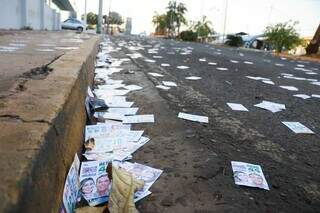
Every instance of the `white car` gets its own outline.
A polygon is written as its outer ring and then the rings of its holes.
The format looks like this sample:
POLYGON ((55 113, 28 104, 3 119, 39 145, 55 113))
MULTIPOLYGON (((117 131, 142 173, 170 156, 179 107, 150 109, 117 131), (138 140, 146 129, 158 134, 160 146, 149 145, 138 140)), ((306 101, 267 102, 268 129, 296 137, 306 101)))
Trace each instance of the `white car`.
POLYGON ((70 18, 61 23, 62 30, 63 29, 67 29, 76 30, 80 32, 82 32, 85 28, 86 30, 86 28, 83 22, 82 22, 78 20, 73 18, 70 18))

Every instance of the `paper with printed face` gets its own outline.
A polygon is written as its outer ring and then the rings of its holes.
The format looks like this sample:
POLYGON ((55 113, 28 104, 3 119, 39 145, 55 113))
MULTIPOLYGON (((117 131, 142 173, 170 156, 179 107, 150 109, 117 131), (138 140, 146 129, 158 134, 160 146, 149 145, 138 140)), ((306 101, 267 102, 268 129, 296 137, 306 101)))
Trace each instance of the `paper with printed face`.
POLYGON ((255 187, 267 190, 269 190, 269 187, 264 175, 262 171, 262 168, 258 165, 235 161, 231 161, 231 165, 232 167, 235 184, 240 185, 252 187, 255 187))
POLYGON ((248 109, 241 104, 235 103, 227 103, 227 104, 232 110, 237 111, 250 111, 248 109))
POLYGON ((110 193, 111 187, 111 182, 108 177, 108 173, 106 172, 108 164, 108 161, 89 161, 81 163, 80 178, 80 182, 79 199, 86 199, 90 206, 95 206, 99 204, 107 202, 110 193))
POLYGON ((140 115, 126 116, 124 117, 123 122, 125 124, 143 123, 154 123, 154 115, 152 114, 148 114, 144 115, 140 115))
POLYGON ((177 84, 175 82, 169 81, 162 81, 162 83, 166 86, 173 87, 177 87, 177 84))
POLYGON ((179 112, 178 117, 186 120, 194 121, 202 123, 208 123, 208 117, 204 116, 202 116, 190 114, 179 112))
POLYGON ((79 176, 78 174, 80 166, 80 162, 78 157, 77 154, 75 154, 73 163, 72 164, 70 168, 67 176, 65 182, 63 194, 63 203, 62 201, 63 206, 62 208, 64 209, 66 213, 70 213, 74 212, 74 210, 76 203, 77 198, 79 189, 79 176))
POLYGON ((281 122, 294 132, 298 134, 314 134, 314 132, 299 122, 281 122))

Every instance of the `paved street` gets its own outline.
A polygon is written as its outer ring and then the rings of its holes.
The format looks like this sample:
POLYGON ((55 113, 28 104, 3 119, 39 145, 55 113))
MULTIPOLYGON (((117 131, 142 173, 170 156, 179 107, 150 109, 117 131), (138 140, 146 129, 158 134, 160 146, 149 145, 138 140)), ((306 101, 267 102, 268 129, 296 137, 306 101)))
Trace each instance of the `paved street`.
POLYGON ((146 85, 156 90, 165 103, 158 104, 156 99, 142 103, 153 106, 156 114, 162 122, 157 127, 155 140, 159 139, 151 147, 147 147, 143 156, 138 154, 138 158, 143 158, 147 162, 152 162, 160 168, 164 166, 164 178, 160 178, 158 186, 153 191, 156 196, 138 206, 142 212, 160 212, 159 202, 167 212, 182 212, 192 206, 192 212, 269 212, 318 212, 320 208, 320 179, 319 175, 320 163, 320 146, 319 139, 320 129, 319 104, 320 86, 314 83, 319 81, 320 64, 311 62, 289 60, 272 56, 268 53, 194 43, 179 42, 168 40, 133 37, 112 37, 111 39, 117 47, 121 49, 122 57, 130 57, 135 65, 143 74, 140 81, 148 81, 146 85), (230 161, 239 161, 261 165, 271 191, 234 185, 230 161), (275 113, 253 106, 264 100, 285 104, 286 110, 275 113), (201 124, 176 118, 178 112, 209 116, 209 124, 201 124), (296 134, 284 125, 283 121, 300 122, 316 134, 296 134), (167 90, 153 88, 162 81, 173 81, 178 85, 167 90), (227 106, 228 102, 241 104, 247 108, 249 112, 233 111, 227 106), (167 154, 161 151, 163 141, 158 138, 166 138, 167 154), (295 86, 299 91, 290 91, 279 86, 295 86), (161 78, 150 76, 147 72, 155 72, 165 76, 161 78), (298 94, 305 94, 313 97, 306 99, 292 96, 298 94), (200 80, 186 80, 190 76, 202 77, 200 80), (265 82, 252 79, 252 77, 263 77, 265 82), (179 69, 178 66, 187 66, 187 69, 179 69), (161 153, 154 153, 158 146, 161 153), (163 200, 158 202, 157 193, 163 200), (171 155, 168 150, 176 150, 171 155))

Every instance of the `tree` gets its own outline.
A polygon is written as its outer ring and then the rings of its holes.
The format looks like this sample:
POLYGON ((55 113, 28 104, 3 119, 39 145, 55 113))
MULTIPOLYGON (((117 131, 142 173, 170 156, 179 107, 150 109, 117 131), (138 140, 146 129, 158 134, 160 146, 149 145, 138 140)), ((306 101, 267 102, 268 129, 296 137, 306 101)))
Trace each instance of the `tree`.
POLYGON ((93 13, 94 12, 89 12, 87 15, 87 23, 91 25, 96 25, 97 23, 98 15, 93 13))
POLYGON ((179 35, 181 25, 187 23, 186 19, 184 16, 187 11, 185 4, 181 3, 177 4, 177 2, 175 1, 170 1, 167 8, 168 10, 166 14, 167 18, 167 27, 170 31, 171 36, 172 35, 176 33, 176 28, 178 32, 179 35))
POLYGON ((122 16, 118 13, 113 11, 114 12, 110 12, 108 17, 107 15, 105 18, 105 22, 109 24, 111 24, 120 25, 124 23, 122 16))
POLYGON ((162 34, 162 35, 166 34, 167 28, 167 15, 165 14, 159 15, 156 13, 153 17, 152 21, 155 27, 156 27, 155 32, 155 34, 162 34))
POLYGON ((208 37, 209 34, 213 32, 212 28, 211 30, 212 23, 209 20, 208 21, 206 16, 203 16, 200 21, 196 22, 193 27, 193 28, 199 37, 203 37, 204 38, 208 37))
POLYGON ((300 40, 299 35, 296 30, 295 27, 298 23, 299 22, 293 22, 293 24, 290 20, 289 22, 280 23, 273 25, 271 25, 266 28, 264 33, 267 38, 267 40, 273 47, 278 53, 281 53, 284 49, 289 50, 293 48, 301 43, 301 38, 300 40))
POLYGON ((184 15, 187 11, 187 9, 185 5, 186 4, 180 3, 179 3, 177 7, 177 15, 176 13, 177 17, 176 19, 177 25, 177 30, 178 36, 180 32, 180 28, 182 24, 187 24, 187 21, 185 17, 184 16, 184 15))

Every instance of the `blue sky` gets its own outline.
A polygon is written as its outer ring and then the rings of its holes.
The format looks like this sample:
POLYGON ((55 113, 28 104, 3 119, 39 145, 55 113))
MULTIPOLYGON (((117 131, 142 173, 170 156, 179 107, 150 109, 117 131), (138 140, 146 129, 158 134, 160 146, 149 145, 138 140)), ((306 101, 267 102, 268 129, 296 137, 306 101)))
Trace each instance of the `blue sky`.
MULTIPOLYGON (((226 31, 230 33, 242 31, 252 34, 258 34, 262 32, 267 25, 290 20, 299 21, 297 28, 298 32, 303 36, 312 36, 320 23, 320 0, 228 0, 227 21, 226 31)), ((133 21, 133 33, 139 33, 145 30, 148 34, 153 31, 152 18, 156 10, 159 13, 164 12, 169 0, 104 0, 103 12, 107 13, 111 1, 111 10, 116 11, 125 17, 132 17, 133 21)), ((226 0, 182 0, 178 1, 185 3, 188 9, 187 17, 188 21, 200 19, 202 15, 206 15, 213 24, 215 31, 219 32, 223 32, 223 26, 226 0)), ((98 0, 87 0, 87 12, 91 11, 97 13, 98 9, 98 0)), ((84 0, 76 0, 77 8, 79 16, 84 13, 84 0)))

